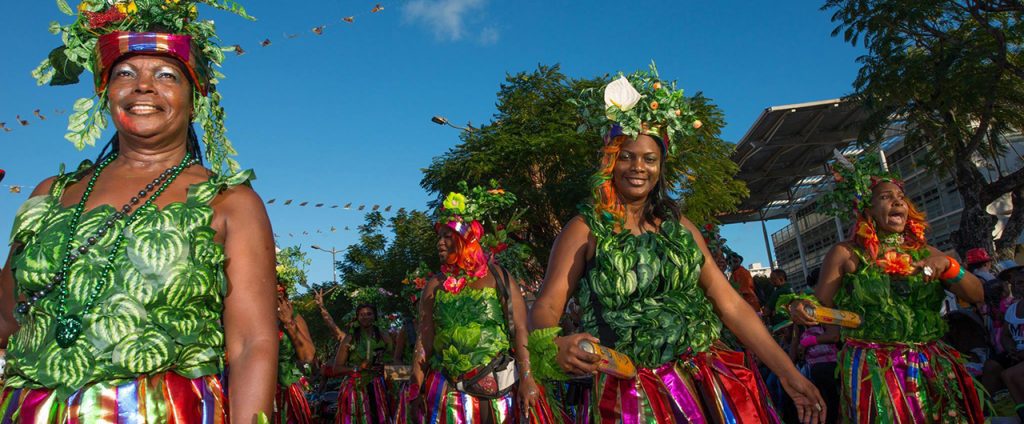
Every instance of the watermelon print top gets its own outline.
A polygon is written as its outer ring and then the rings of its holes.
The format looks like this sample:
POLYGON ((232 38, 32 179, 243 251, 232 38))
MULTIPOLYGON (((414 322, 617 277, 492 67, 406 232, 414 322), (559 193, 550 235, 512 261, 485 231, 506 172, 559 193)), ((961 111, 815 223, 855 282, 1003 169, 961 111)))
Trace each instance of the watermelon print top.
POLYGON ((627 231, 615 232, 613 219, 610 215, 598 218, 591 208, 582 214, 596 239, 595 255, 577 289, 577 298, 582 314, 581 320, 584 330, 599 337, 603 344, 629 356, 639 367, 654 368, 675 359, 683 354, 704 352, 719 338, 721 323, 698 282, 704 257, 690 232, 680 222, 665 220, 658 231, 634 235, 627 231))
MULTIPOLYGON (((9 340, 6 374, 7 387, 49 388, 64 398, 91 382, 120 382, 142 375, 172 371, 189 379, 222 372, 224 365, 224 332, 221 320, 227 285, 224 248, 214 240, 215 230, 210 227, 214 211, 209 204, 222 190, 254 180, 254 173, 250 169, 231 176, 212 176, 208 181, 189 186, 186 201, 173 203, 160 210, 154 204, 139 212, 138 218, 127 229, 119 219, 88 253, 72 264, 67 274, 68 312, 82 317, 83 335, 68 349, 58 347, 53 326, 58 307, 55 293, 39 300, 26 315, 16 315, 20 328, 9 340), (118 232, 127 232, 112 275, 103 275, 104 266, 118 232), (90 290, 101 281, 103 286, 94 308, 82 315, 83 304, 90 290)), ((65 187, 76 180, 73 174, 61 174, 54 182, 48 195, 31 197, 17 210, 10 243, 17 247, 12 256, 11 263, 17 295, 42 289, 60 266, 74 208, 61 206, 60 199, 65 187)), ((116 210, 113 206, 103 205, 83 212, 75 238, 79 244, 92 235, 116 210)))

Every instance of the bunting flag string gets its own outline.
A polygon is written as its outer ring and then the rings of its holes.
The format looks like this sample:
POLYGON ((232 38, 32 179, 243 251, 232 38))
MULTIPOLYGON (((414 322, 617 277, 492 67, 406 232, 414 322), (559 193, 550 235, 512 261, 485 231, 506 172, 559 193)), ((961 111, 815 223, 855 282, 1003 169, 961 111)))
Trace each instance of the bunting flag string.
MULTIPOLYGON (((369 205, 363 204, 353 207, 354 202, 348 202, 342 206, 338 204, 331 204, 324 202, 301 201, 295 204, 295 199, 287 199, 279 203, 277 198, 272 198, 264 202, 267 205, 291 206, 330 209, 336 209, 362 211, 367 211, 374 212, 379 211, 385 213, 390 213, 393 209, 393 205, 383 205, 377 204, 369 205)), ((396 213, 401 214, 406 212, 406 208, 397 208, 396 213)))
MULTIPOLYGON (((322 23, 311 28, 310 31, 314 36, 322 36, 328 28, 334 25, 350 25, 355 23, 357 18, 380 13, 386 9, 382 4, 378 3, 367 12, 344 16, 336 23, 322 23)), ((7 122, 0 121, 0 131, 7 133, 12 132, 16 127, 16 125, 25 126, 30 126, 30 121, 17 114, 15 117, 16 124, 12 124, 8 126, 7 122)), ((227 52, 233 52, 237 56, 245 55, 251 51, 244 48, 242 44, 224 45, 222 49, 227 52)), ((260 49, 272 46, 274 42, 271 38, 267 37, 257 43, 260 49)), ((289 40, 302 37, 302 33, 284 33, 284 39, 289 40)), ((40 109, 33 110, 33 115, 41 121, 47 120, 46 116, 42 114, 40 109)), ((63 110, 54 110, 58 114, 64 114, 63 110)))

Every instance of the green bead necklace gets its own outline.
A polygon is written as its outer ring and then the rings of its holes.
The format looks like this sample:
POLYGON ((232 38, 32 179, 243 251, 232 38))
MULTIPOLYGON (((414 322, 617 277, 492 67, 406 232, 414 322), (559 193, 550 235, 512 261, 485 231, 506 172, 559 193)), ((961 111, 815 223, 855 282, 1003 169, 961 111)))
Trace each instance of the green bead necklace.
MULTIPOLYGON (((100 174, 118 155, 115 153, 99 164, 87 184, 80 202, 76 205, 69 229, 65 255, 60 268, 49 285, 42 291, 31 295, 28 301, 18 305, 17 311, 24 314, 28 312, 29 307, 56 287, 58 294, 58 305, 55 323, 55 338, 59 347, 66 348, 72 346, 80 336, 83 328, 81 317, 86 315, 94 305, 106 282, 100 279, 91 289, 81 312, 77 315, 69 313, 66 306, 68 295, 67 274, 72 264, 89 250, 111 228, 117 220, 124 219, 124 228, 128 228, 138 217, 139 213, 154 202, 184 169, 198 162, 187 153, 178 165, 166 170, 150 183, 118 211, 113 214, 100 228, 95 236, 87 238, 86 244, 74 249, 73 240, 86 205, 100 174), (136 204, 152 189, 156 189, 150 197, 139 207, 132 211, 132 206, 136 204)), ((125 237, 125 231, 121 231, 116 238, 111 249, 104 267, 104 274, 113 275, 113 264, 125 237)))

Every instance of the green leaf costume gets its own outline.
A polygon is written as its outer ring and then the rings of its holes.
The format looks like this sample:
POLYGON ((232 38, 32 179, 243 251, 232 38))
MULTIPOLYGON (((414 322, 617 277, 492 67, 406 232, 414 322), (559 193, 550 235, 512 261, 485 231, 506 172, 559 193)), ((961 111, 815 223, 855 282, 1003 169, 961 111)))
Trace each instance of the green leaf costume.
POLYGON ((436 331, 433 344, 435 354, 432 359, 433 368, 443 371, 447 376, 458 377, 475 368, 485 366, 500 353, 510 348, 506 324, 501 303, 494 288, 475 289, 467 286, 456 294, 443 290, 438 290, 434 306, 434 316, 436 331))
MULTIPOLYGON (((68 349, 62 349, 56 344, 53 323, 58 310, 56 296, 43 297, 25 316, 17 316, 21 327, 10 339, 7 354, 6 387, 50 388, 63 399, 88 383, 128 381, 138 376, 171 371, 190 379, 222 372, 224 365, 224 332, 221 321, 227 285, 224 248, 214 240, 215 232, 210 226, 214 211, 209 204, 222 190, 254 180, 252 170, 232 175, 211 177, 208 181, 190 186, 185 201, 173 203, 160 210, 154 204, 139 211, 139 218, 126 229, 120 219, 82 258, 73 263, 68 273, 68 312, 82 315, 83 335, 68 349), (110 276, 103 271, 114 240, 123 231, 126 236, 110 276), (103 288, 95 307, 83 314, 82 308, 89 291, 100 282, 103 288)), ((10 242, 16 247, 11 262, 17 295, 42 290, 60 266, 73 209, 62 206, 59 200, 67 184, 77 181, 74 174, 60 174, 53 183, 49 194, 30 198, 17 212, 10 242)), ((74 238, 77 246, 93 234, 116 210, 113 206, 103 205, 84 212, 74 238)))
POLYGON ((626 231, 615 233, 613 219, 597 216, 589 205, 583 215, 597 241, 594 259, 577 290, 577 300, 582 309, 582 325, 592 335, 599 335, 599 321, 612 330, 617 339, 614 343, 602 342, 632 358, 638 367, 653 368, 670 361, 687 352, 697 353, 706 351, 719 337, 721 323, 698 282, 704 258, 691 233, 679 222, 668 220, 662 223, 660 231, 634 235, 626 231))

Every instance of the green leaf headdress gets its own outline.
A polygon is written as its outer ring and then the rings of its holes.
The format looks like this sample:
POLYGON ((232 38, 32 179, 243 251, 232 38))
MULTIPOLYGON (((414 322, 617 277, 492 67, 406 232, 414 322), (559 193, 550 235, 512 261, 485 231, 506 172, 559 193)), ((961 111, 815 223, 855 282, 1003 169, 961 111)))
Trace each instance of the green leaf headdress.
POLYGON ((872 189, 881 182, 892 182, 902 189, 903 182, 897 173, 883 170, 878 154, 867 154, 852 162, 838 151, 834 151, 835 161, 831 167, 834 179, 834 187, 832 191, 825 194, 818 201, 819 209, 825 214, 847 220, 859 213, 871 207, 872 189))
MULTIPOLYGON (((53 50, 32 73, 39 85, 65 85, 77 83, 81 74, 87 70, 94 74, 96 93, 95 98, 82 98, 75 102, 65 137, 79 149, 94 145, 107 123, 104 112, 107 108, 106 86, 109 69, 121 56, 132 54, 152 54, 172 57, 182 62, 187 70, 194 88, 194 118, 202 127, 207 159, 211 168, 219 172, 226 166, 231 172, 238 169, 238 163, 230 157, 237 154, 225 134, 225 113, 220 104, 221 95, 214 87, 223 76, 216 68, 224 61, 224 49, 218 46, 213 20, 198 20, 198 4, 204 4, 252 20, 243 7, 231 0, 83 0, 78 6, 76 20, 67 26, 52 21, 49 32, 61 36, 63 44, 53 50)), ((67 15, 76 15, 65 0, 57 0, 58 8, 67 15)))
POLYGON ((502 189, 495 180, 490 180, 490 187, 482 186, 477 186, 470 189, 465 181, 460 181, 458 185, 459 191, 449 193, 436 213, 438 226, 444 225, 450 228, 462 237, 470 233, 470 227, 475 224, 482 226, 484 222, 493 222, 499 212, 512 206, 517 200, 515 195, 502 189))

